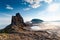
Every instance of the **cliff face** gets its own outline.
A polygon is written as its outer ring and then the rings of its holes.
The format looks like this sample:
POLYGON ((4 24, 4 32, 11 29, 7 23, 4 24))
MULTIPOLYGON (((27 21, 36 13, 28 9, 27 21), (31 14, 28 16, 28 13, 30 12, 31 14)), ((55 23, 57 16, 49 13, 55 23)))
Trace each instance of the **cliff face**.
POLYGON ((7 27, 3 29, 3 32, 11 33, 12 32, 16 32, 20 31, 20 29, 26 26, 22 17, 19 13, 16 13, 16 16, 12 16, 11 24, 7 26, 7 27))
POLYGON ((24 21, 22 17, 18 12, 16 15, 17 16, 12 16, 12 19, 11 24, 7 26, 7 27, 0 31, 3 33, 0 33, 0 40, 60 40, 58 36, 55 34, 51 34, 46 31, 32 31, 24 29, 24 27, 28 26, 24 23, 24 21))
POLYGON ((17 16, 12 16, 12 20, 11 24, 16 25, 20 24, 21 22, 23 25, 24 21, 22 17, 18 12, 16 15, 17 16))

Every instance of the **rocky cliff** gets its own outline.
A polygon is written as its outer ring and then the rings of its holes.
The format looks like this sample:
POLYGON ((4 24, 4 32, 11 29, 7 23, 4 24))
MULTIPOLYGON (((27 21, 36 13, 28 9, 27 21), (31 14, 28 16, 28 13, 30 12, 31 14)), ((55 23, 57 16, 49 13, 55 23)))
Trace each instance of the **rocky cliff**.
POLYGON ((11 24, 15 25, 22 24, 20 23, 24 24, 24 21, 22 17, 18 12, 16 15, 17 16, 12 16, 12 19, 11 24))
POLYGON ((4 32, 11 33, 13 32, 17 32, 21 29, 19 28, 22 28, 26 26, 22 17, 19 13, 16 13, 16 16, 12 16, 11 24, 9 25, 0 32, 4 32))
POLYGON ((17 16, 12 16, 11 24, 9 25, 5 28, 1 30, 0 31, 0 40, 60 40, 60 38, 55 34, 48 33, 47 31, 32 31, 24 29, 24 27, 28 26, 24 23, 24 21, 22 17, 18 12, 16 15, 17 16))

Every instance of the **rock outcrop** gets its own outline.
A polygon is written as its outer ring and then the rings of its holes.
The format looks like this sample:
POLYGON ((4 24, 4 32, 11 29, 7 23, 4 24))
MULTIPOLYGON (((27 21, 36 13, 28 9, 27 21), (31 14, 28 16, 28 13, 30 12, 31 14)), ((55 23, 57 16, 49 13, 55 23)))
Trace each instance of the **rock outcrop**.
POLYGON ((19 13, 16 13, 16 16, 12 16, 11 24, 7 26, 7 27, 3 29, 4 30, 0 32, 5 32, 9 33, 14 32, 18 32, 20 29, 21 28, 25 27, 26 25, 24 22, 23 18, 22 17, 19 13))
POLYGON ((24 21, 22 17, 18 12, 16 15, 17 16, 12 16, 12 20, 11 24, 16 25, 20 24, 20 23, 24 24, 24 21))
POLYGON ((10 25, 9 25, 5 28, 0 31, 0 40, 60 40, 60 38, 55 34, 51 34, 46 31, 32 31, 24 29, 25 26, 26 28, 26 24, 25 24, 23 19, 21 15, 18 13, 17 12, 16 16, 12 16, 12 21, 10 25))

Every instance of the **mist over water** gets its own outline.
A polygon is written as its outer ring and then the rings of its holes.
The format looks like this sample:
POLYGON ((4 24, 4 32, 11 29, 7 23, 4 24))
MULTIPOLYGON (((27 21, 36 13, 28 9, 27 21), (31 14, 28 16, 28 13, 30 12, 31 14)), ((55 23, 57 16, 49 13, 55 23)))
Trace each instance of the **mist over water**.
POLYGON ((53 33, 60 37, 60 22, 45 22, 41 23, 37 26, 33 26, 32 25, 31 30, 37 31, 41 30, 42 32, 42 30, 45 31, 50 32, 48 33, 53 33))

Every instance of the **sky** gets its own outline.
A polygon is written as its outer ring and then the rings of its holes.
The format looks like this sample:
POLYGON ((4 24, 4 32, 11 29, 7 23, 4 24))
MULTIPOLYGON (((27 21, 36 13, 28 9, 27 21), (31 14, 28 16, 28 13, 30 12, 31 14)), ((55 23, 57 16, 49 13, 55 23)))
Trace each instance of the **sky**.
POLYGON ((41 19, 45 21, 51 21, 60 20, 60 10, 59 12, 60 8, 60 0, 0 0, 0 28, 3 28, 3 26, 6 26, 10 24, 11 22, 11 16, 14 15, 19 12, 22 16, 24 20, 25 21, 29 21, 34 18, 41 19))

